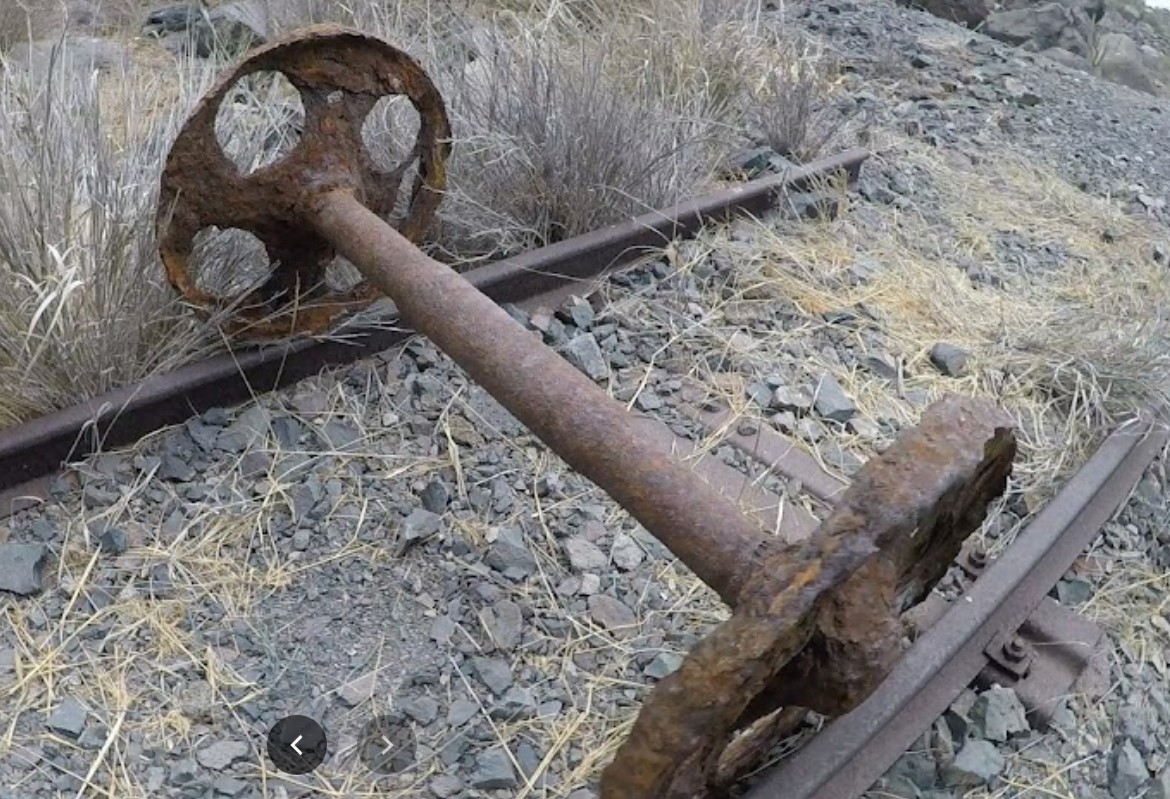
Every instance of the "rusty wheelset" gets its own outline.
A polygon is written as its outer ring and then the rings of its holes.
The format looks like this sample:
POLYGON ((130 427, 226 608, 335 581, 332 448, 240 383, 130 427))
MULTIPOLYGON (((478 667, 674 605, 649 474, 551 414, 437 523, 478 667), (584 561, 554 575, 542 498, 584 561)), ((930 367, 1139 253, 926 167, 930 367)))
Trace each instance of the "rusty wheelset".
POLYGON ((171 283, 193 303, 210 311, 228 302, 197 287, 187 268, 196 233, 211 226, 245 229, 261 239, 274 266, 271 276, 235 316, 232 329, 250 337, 326 331, 338 316, 386 295, 394 301, 402 321, 432 340, 570 466, 602 488, 733 608, 733 615, 690 651, 679 669, 652 689, 627 739, 601 777, 602 799, 685 799, 716 795, 771 749, 781 708, 800 707, 835 715, 853 708, 875 688, 899 656, 902 636, 898 614, 928 592, 984 517, 988 503, 1004 491, 1016 449, 1011 423, 1004 411, 970 398, 947 397, 926 410, 918 427, 904 431, 889 448, 864 466, 812 538, 791 545, 765 532, 674 454, 671 439, 657 424, 629 412, 449 267, 424 255, 415 245, 427 228, 443 192, 450 130, 441 96, 419 65, 400 50, 365 34, 329 26, 312 28, 255 52, 204 97, 173 146, 163 175, 158 218, 161 254, 171 283), (306 111, 301 141, 283 160, 243 176, 222 151, 213 130, 217 112, 236 81, 261 69, 283 73, 299 93, 306 111), (420 127, 411 160, 388 172, 377 169, 362 140, 361 127, 377 100, 386 95, 405 95, 418 111, 420 127), (366 281, 345 293, 318 291, 325 266, 338 254, 356 266, 366 281), (400 185, 416 160, 405 220, 397 230, 382 219, 397 205, 400 185))

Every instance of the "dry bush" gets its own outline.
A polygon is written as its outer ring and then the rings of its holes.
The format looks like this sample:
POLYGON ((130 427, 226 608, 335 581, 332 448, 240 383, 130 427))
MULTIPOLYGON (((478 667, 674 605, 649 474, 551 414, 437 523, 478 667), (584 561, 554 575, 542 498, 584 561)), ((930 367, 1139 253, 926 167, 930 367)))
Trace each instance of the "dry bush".
MULTIPOLYGON (((48 76, 13 70, 0 76, 0 183, 9 189, 0 195, 0 322, 0 429, 175 366, 195 353, 201 339, 195 323, 179 306, 165 282, 156 252, 153 223, 159 173, 163 159, 187 108, 171 103, 170 94, 140 78, 103 85, 96 73, 86 75, 60 60, 48 76), (149 127, 134 124, 145 117, 153 120, 149 127)), ((194 98, 208 81, 204 79, 181 94, 194 98)))
POLYGON ((442 213, 441 244, 459 255, 480 255, 544 245, 660 207, 691 194, 729 148, 716 123, 702 114, 702 108, 686 108, 687 97, 663 97, 648 80, 633 79, 620 86, 611 76, 607 42, 592 46, 532 35, 498 46, 472 63, 447 90, 455 134, 450 193, 442 213))
POLYGON ((825 153, 835 141, 841 138, 850 117, 841 113, 832 103, 830 79, 833 69, 825 56, 804 42, 778 42, 776 46, 783 54, 778 65, 771 69, 762 83, 754 92, 749 117, 749 126, 762 142, 779 154, 801 163, 807 162, 825 153))

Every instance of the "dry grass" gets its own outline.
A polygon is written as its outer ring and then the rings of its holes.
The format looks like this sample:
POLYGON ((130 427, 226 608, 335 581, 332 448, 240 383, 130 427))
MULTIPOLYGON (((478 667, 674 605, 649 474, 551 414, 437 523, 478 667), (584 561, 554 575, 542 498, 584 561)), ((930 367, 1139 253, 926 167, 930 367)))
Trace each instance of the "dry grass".
MULTIPOLYGON (((745 397, 748 383, 785 370, 777 360, 796 363, 791 385, 814 385, 822 372, 834 375, 874 429, 884 420, 913 425, 923 405, 947 392, 998 400, 1017 421, 1020 446, 1008 498, 992 507, 980 535, 991 554, 999 555, 1116 424, 1151 401, 1163 401, 1170 382, 1169 332, 1164 311, 1170 301, 1170 277, 1151 251, 1164 235, 1154 224, 1127 217, 1111 204, 1085 195, 1050 171, 1002 152, 993 163, 948 162, 933 150, 895 138, 884 147, 901 167, 927 178, 939 193, 937 208, 847 207, 839 218, 802 224, 746 220, 667 251, 677 273, 667 293, 608 287, 608 314, 630 329, 667 343, 657 347, 657 365, 665 374, 684 373, 747 420, 768 426, 761 409, 745 397), (1004 237, 1022 237, 1063 254, 1058 270, 1012 269, 994 242, 1004 237), (825 348, 826 336, 862 355, 881 349, 904 361, 903 378, 892 382, 846 364, 825 348), (929 363, 929 350, 938 341, 954 342, 974 354, 971 370, 960 379, 943 376, 929 363), (975 284, 962 269, 972 256, 1007 278, 1000 287, 975 284), (1024 517, 1015 528, 1003 529, 999 513, 1008 502, 1024 517), (850 269, 861 260, 874 264, 873 278, 857 284, 850 269), (853 324, 826 321, 826 314, 852 312, 853 324), (724 266, 713 281, 702 277, 714 260, 724 266), (721 355, 735 364, 728 372, 711 368, 721 355)), ((1170 644, 1163 579, 1137 551, 1109 543, 1093 560, 1105 586, 1083 611, 1111 634, 1123 661, 1164 676, 1170 644)), ((1009 768, 1010 782, 990 796, 1073 796, 1080 764, 1056 763, 1034 748, 1021 753, 1009 768)), ((829 471, 845 476, 834 453, 844 450, 863 462, 891 441, 888 431, 872 437, 835 426, 820 443, 803 442, 829 471)), ((1099 703, 1081 703, 1083 760, 1090 761, 1112 739, 1111 720, 1099 703)), ((717 449, 722 436, 714 432, 703 444, 717 449)))
MULTIPOLYGON (((913 211, 867 209, 865 221, 846 212, 838 219, 794 226, 744 223, 676 251, 676 263, 684 270, 693 269, 712 255, 735 263, 733 283, 716 285, 701 303, 704 314, 689 319, 635 296, 621 299, 616 308, 647 326, 666 331, 683 351, 719 353, 737 350, 733 336, 747 332, 755 344, 743 374, 710 373, 699 363, 690 372, 743 412, 752 413, 742 391, 748 380, 768 374, 770 358, 777 352, 804 353, 798 371, 808 380, 825 371, 835 375, 866 417, 912 422, 917 413, 914 395, 925 401, 947 391, 995 397, 1019 419, 1022 450, 1015 477, 1037 502, 1054 492, 1061 478, 1080 465, 1106 429, 1143 404, 1161 397, 1168 383, 1165 308, 1170 292, 1170 278, 1150 254, 1158 232, 1073 188, 1053 174, 1006 155, 995 164, 950 166, 931 152, 906 142, 897 155, 899 165, 920 167, 941 193, 942 215, 951 229, 939 226, 913 211), (1051 245, 1066 253, 1061 269, 1045 273, 1023 270, 998 288, 974 284, 961 268, 971 254, 994 261, 997 257, 989 242, 1006 232, 1051 245), (823 356, 817 338, 830 333, 862 355, 877 345, 863 321, 858 330, 824 321, 826 312, 863 310, 884 330, 884 348, 905 362, 905 377, 897 386, 823 356), (939 340, 958 344, 974 354, 974 368, 962 378, 946 378, 929 364, 928 352, 939 340), (877 265, 873 279, 855 286, 849 270, 861 258, 877 265), (770 320, 779 308, 789 321, 779 324, 770 320)), ((858 439, 855 455, 867 457, 871 446, 858 439)))
POLYGON ((40 38, 53 24, 50 16, 57 4, 49 0, 10 0, 0 7, 0 56, 9 51, 13 46, 40 38))

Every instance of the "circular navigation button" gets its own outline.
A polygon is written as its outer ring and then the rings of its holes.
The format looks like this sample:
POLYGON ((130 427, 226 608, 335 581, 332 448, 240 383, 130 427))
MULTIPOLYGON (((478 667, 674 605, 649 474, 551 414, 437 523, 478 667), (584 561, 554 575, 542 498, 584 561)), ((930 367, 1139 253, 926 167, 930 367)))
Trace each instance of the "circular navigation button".
POLYGON ((392 774, 401 772, 414 765, 416 756, 416 739, 413 729, 403 716, 393 714, 373 717, 363 728, 359 742, 359 755, 362 762, 372 771, 379 774, 392 774))
POLYGON ((267 750, 269 758, 280 771, 290 774, 301 775, 311 772, 323 763, 327 756, 327 741, 325 732, 319 723, 305 716, 293 715, 279 720, 271 729, 267 738, 267 750))

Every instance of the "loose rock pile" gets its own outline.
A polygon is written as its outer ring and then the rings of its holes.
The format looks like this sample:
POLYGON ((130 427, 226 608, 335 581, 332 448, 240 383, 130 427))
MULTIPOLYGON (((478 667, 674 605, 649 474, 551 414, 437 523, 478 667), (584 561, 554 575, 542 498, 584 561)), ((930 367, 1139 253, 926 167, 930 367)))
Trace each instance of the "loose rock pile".
POLYGON ((1115 0, 1012 0, 999 4, 981 0, 908 0, 909 4, 918 6, 945 19, 976 29, 993 38, 1041 55, 1064 65, 1149 94, 1165 95, 1169 84, 1166 55, 1170 50, 1170 12, 1115 0))

